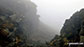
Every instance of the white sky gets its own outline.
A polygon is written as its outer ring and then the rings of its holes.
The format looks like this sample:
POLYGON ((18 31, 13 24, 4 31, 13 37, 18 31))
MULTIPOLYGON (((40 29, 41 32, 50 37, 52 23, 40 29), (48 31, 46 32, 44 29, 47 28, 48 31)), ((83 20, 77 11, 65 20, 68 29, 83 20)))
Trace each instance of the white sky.
POLYGON ((60 30, 62 27, 65 20, 66 19, 68 19, 72 14, 78 10, 81 10, 79 9, 84 8, 84 0, 32 0, 37 6, 37 8, 38 12, 37 12, 40 16, 40 20, 44 23, 48 25, 54 29, 56 29, 57 31, 61 31, 60 30))

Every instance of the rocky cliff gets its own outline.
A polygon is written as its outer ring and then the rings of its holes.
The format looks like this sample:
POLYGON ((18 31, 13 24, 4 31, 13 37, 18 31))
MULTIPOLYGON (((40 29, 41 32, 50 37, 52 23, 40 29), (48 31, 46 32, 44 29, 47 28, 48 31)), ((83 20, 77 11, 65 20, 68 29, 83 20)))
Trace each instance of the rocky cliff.
MULTIPOLYGON (((16 18, 16 19, 21 18, 23 19, 19 19, 23 22, 20 22, 19 26, 20 24, 20 29, 18 30, 21 30, 18 32, 16 33, 21 35, 20 32, 20 31, 22 32, 24 33, 21 33, 25 35, 25 37, 23 36, 20 37, 25 38, 27 39, 25 40, 29 42, 30 40, 30 42, 35 40, 36 41, 42 40, 43 41, 47 41, 48 39, 48 41, 53 38, 54 35, 52 35, 54 34, 49 31, 54 31, 54 32, 56 31, 52 29, 43 23, 39 21, 39 17, 41 16, 37 15, 37 8, 36 10, 37 7, 34 3, 29 0, 0 0, 0 7, 4 8, 0 10, 0 15, 1 14, 3 14, 8 10, 9 11, 9 10, 12 11, 12 12, 6 12, 11 14, 13 12, 14 13, 15 13, 16 17, 13 17, 13 19, 16 18), (1 10, 5 11, 4 12, 1 11, 1 10), (7 9, 5 10, 4 9, 5 9, 7 9), (37 40, 37 38, 38 38, 38 39, 37 40)), ((17 21, 18 21, 18 20, 17 19, 17 21)))
MULTIPOLYGON (((74 13, 70 18, 71 19, 66 19, 66 20, 63 27, 62 28, 60 32, 61 33, 60 37, 59 35, 56 35, 54 39, 52 40, 50 44, 54 46, 63 47, 69 47, 69 44, 66 44, 72 42, 72 43, 76 43, 76 42, 80 43, 80 42, 84 43, 83 38, 84 40, 84 9, 81 9, 81 10, 74 13), (57 44, 58 44, 58 45, 57 46, 57 44)), ((75 46, 78 47, 84 47, 83 45, 81 46, 77 45, 75 46)), ((73 47, 76 45, 72 45, 74 46, 70 46, 73 47)))

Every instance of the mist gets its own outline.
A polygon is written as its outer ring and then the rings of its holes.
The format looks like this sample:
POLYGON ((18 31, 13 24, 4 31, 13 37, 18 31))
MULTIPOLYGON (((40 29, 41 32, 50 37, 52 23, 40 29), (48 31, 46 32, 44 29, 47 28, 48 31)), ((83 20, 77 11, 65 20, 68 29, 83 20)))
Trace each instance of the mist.
MULTIPOLYGON (((9 33, 13 32, 13 34, 11 35, 7 35, 12 37, 8 37, 11 38, 11 39, 16 41, 16 39, 19 40, 16 38, 21 38, 22 40, 21 44, 22 43, 25 43, 25 46, 24 47, 28 46, 26 45, 31 46, 31 44, 33 44, 32 46, 35 45, 33 46, 37 45, 36 47, 40 45, 44 45, 43 44, 45 45, 42 47, 49 46, 45 44, 47 43, 45 42, 49 42, 50 43, 54 41, 54 39, 57 39, 58 40, 57 42, 59 41, 58 38, 59 40, 62 34, 64 35, 66 34, 64 34, 66 30, 67 32, 70 25, 70 29, 72 29, 73 25, 75 25, 74 23, 71 27, 70 24, 68 23, 69 25, 65 24, 68 22, 66 21, 70 21, 70 18, 74 12, 78 11, 82 8, 84 7, 83 4, 84 6, 83 0, 79 1, 80 0, 75 1, 77 0, 69 0, 71 1, 67 0, 0 0, 0 24, 2 27, 0 27, 0 31, 2 28, 3 26, 5 31, 6 29, 4 28, 7 28, 7 29, 9 33), (12 28, 8 26, 12 25, 13 26, 12 28), (4 26, 5 22, 7 25, 4 27, 4 26), (4 23, 2 23, 3 21, 4 23), (65 29, 66 27, 67 29, 65 29), (67 27, 68 25, 68 28, 67 27)), ((4 36, 5 33, 3 33, 4 31, 0 33, 3 35, 0 37, 4 36)), ((74 18, 72 18, 73 20, 71 21, 75 21, 74 18)), ((9 42, 10 39, 7 38, 9 42)), ((0 42, 1 45, 3 43, 1 42, 0 42)), ((4 32, 8 33, 6 31, 4 32)), ((69 30, 71 31, 73 30, 69 30)))
MULTIPOLYGON (((21 22, 19 23, 20 29, 19 29, 20 31, 19 32, 16 32, 19 36, 21 36, 22 39, 24 37, 26 39, 26 42, 34 43, 30 41, 36 41, 37 42, 37 41, 40 41, 40 42, 50 41, 56 34, 60 34, 58 33, 59 32, 46 24, 44 22, 40 21, 40 14, 37 14, 37 8, 38 6, 36 4, 29 0, 0 0, 0 6, 3 11, 6 11, 4 9, 10 10, 10 11, 14 12, 17 17, 12 16, 14 17, 13 19, 16 18, 16 19, 19 19, 21 17, 22 19, 21 19, 21 22), (20 34, 20 32, 23 32, 20 34), (22 34, 24 35, 22 36, 22 34), (3 8, 5 8, 3 9, 3 8), (25 36, 25 37, 24 37, 25 36)), ((17 21, 17 20, 16 21, 17 21)))
POLYGON ((30 0, 33 2, 37 5, 37 11, 38 9, 37 14, 41 15, 40 16, 40 21, 41 21, 54 29, 58 31, 56 32, 59 32, 58 35, 59 33, 60 35, 60 31, 65 21, 65 20, 70 18, 70 15, 71 17, 73 13, 80 10, 82 8, 84 8, 84 0, 30 0))

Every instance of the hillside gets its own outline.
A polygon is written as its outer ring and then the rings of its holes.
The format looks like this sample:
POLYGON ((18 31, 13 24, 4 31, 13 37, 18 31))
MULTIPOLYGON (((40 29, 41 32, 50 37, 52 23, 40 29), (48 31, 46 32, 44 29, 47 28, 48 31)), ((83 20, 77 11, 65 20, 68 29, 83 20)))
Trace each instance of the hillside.
MULTIPOLYGON (((83 40, 84 39, 84 9, 81 9, 80 11, 78 11, 71 16, 70 19, 66 19, 66 21, 65 21, 64 26, 62 28, 60 32, 62 34, 60 36, 59 35, 56 35, 54 39, 53 38, 51 42, 52 44, 51 45, 53 45, 53 46, 58 46, 58 47, 69 47, 69 44, 66 44, 69 43, 69 42, 76 43, 77 41, 79 44, 81 41, 83 44, 84 40, 83 40), (59 43, 58 43, 59 42, 59 43), (57 44, 58 44, 58 45, 57 44)), ((73 45, 71 47, 75 47, 76 46, 76 47, 84 47, 83 45, 79 46, 78 45, 73 45)))

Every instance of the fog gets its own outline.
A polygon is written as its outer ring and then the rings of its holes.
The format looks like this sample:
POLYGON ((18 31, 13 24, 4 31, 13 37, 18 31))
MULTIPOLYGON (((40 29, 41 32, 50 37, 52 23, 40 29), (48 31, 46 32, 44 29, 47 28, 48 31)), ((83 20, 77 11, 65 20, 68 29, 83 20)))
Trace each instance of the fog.
POLYGON ((37 8, 38 6, 29 0, 0 0, 0 9, 1 15, 7 15, 5 14, 6 12, 9 17, 8 13, 9 14, 11 13, 7 11, 9 11, 13 12, 14 15, 12 15, 12 19, 15 19, 13 20, 18 22, 20 19, 21 23, 20 21, 18 25, 19 26, 19 30, 18 28, 19 32, 18 30, 15 34, 19 35, 22 39, 24 35, 25 37, 23 38, 25 38, 27 42, 34 43, 30 41, 41 41, 42 42, 49 41, 57 34, 59 34, 58 31, 54 30, 53 28, 48 26, 48 25, 43 22, 39 20, 40 14, 37 14, 37 8))
POLYGON ((37 6, 37 10, 39 11, 36 13, 40 15, 40 21, 41 21, 54 29, 58 31, 56 32, 60 32, 61 29, 66 19, 67 19, 71 16, 72 16, 73 13, 81 9, 82 8, 84 8, 84 0, 32 0, 37 6))
POLYGON ((56 34, 60 34, 60 31, 66 19, 70 18, 70 15, 71 17, 73 13, 80 10, 82 7, 83 9, 84 2, 83 4, 83 0, 30 0, 32 1, 28 0, 0 0, 0 15, 3 16, 10 16, 8 15, 12 13, 10 12, 13 12, 12 16, 11 16, 13 20, 19 22, 17 21, 22 21, 16 26, 20 26, 18 28, 19 32, 18 30, 15 34, 19 34, 18 35, 22 37, 20 38, 25 38, 26 40, 26 42, 31 43, 36 42, 40 42, 38 41, 42 42, 49 41, 53 39, 56 34))

